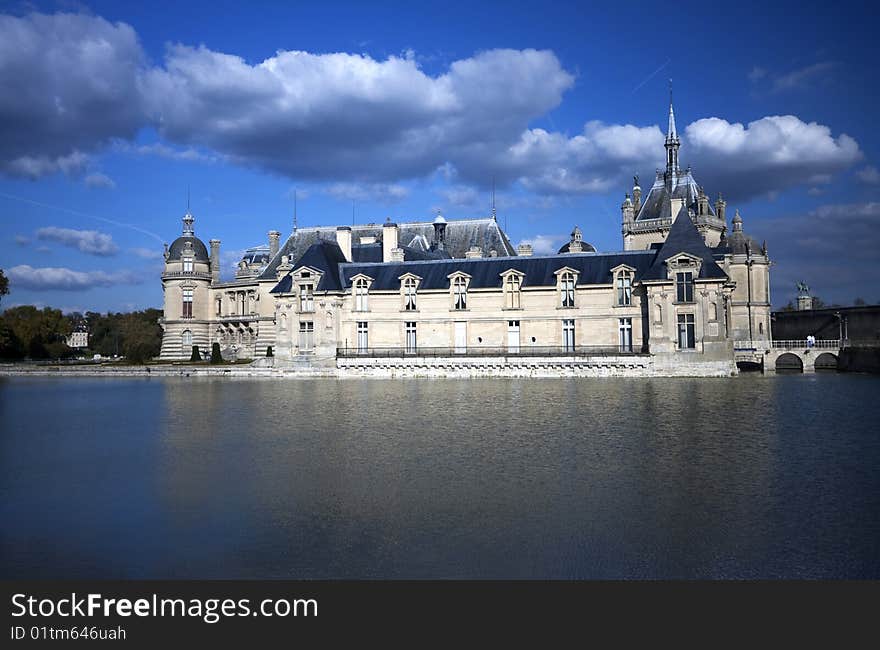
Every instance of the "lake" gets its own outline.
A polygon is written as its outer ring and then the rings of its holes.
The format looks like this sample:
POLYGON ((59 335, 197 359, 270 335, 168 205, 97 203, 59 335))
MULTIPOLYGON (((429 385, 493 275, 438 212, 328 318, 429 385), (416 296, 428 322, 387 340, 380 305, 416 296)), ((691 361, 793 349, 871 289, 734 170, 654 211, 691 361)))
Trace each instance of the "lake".
POLYGON ((763 376, 751 374, 725 379, 641 379, 293 380, 206 378, 0 378, 0 567, 7 578, 880 578, 880 377, 833 374, 763 376))

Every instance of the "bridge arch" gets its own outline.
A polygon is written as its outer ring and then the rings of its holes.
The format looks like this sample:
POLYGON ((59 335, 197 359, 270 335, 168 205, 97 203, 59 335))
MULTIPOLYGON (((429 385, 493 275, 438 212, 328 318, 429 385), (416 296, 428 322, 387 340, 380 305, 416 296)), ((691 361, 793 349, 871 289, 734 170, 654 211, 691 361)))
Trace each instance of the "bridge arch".
POLYGON ((816 371, 834 370, 838 370, 838 356, 830 352, 823 352, 817 356, 814 362, 814 367, 816 371))
POLYGON ((776 371, 800 372, 804 372, 804 365, 800 357, 796 354, 789 352, 781 354, 776 360, 775 367, 776 371))

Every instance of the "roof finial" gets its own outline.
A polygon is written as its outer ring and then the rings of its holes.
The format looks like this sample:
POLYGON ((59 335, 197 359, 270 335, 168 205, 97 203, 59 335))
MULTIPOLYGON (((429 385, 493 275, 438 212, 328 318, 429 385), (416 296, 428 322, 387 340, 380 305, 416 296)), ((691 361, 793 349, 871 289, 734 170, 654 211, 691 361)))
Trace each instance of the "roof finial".
POLYGON ((296 233, 298 226, 297 202, 297 190, 298 189, 294 188, 294 203, 293 226, 293 232, 296 233))
POLYGON ((491 215, 494 221, 497 221, 496 207, 495 184, 495 177, 493 174, 492 181, 492 196, 491 215))
POLYGON ((190 212, 190 187, 188 183, 187 192, 187 214, 191 213, 190 212))
POLYGON ((677 134, 674 115, 673 104, 672 83, 672 79, 669 79, 669 97, 670 95, 669 108, 668 128, 667 137, 668 140, 677 139, 677 134))

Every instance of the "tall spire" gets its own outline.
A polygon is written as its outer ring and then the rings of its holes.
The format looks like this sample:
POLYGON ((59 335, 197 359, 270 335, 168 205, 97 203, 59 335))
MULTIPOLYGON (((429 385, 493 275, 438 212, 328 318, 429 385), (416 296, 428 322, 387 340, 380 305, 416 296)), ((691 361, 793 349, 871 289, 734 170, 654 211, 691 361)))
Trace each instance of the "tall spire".
POLYGON ((672 79, 669 80, 670 92, 670 96, 668 126, 667 134, 664 145, 667 151, 667 166, 666 168, 667 174, 675 173, 680 171, 679 165, 678 152, 680 145, 680 140, 677 134, 673 107, 672 94, 672 79))
POLYGON ((295 187, 293 197, 294 201, 293 222, 293 232, 296 233, 298 226, 297 203, 297 191, 295 187))
POLYGON ((496 207, 495 196, 495 177, 493 174, 492 181, 492 196, 491 211, 491 215, 492 219, 497 221, 496 207))

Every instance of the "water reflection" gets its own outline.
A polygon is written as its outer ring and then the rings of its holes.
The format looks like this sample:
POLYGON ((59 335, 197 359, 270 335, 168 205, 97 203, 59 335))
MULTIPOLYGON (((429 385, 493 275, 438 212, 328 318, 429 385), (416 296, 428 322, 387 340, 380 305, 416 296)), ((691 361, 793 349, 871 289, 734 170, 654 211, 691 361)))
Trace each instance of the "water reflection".
POLYGON ((871 423, 877 421, 877 378, 836 375, 781 377, 750 376, 727 379, 290 381, 177 378, 145 380, 12 380, 1 385, 3 520, 18 522, 1 536, 5 576, 270 577, 878 577, 877 540, 880 485, 874 471, 880 451, 871 423), (36 407, 48 399, 53 413, 36 407))

